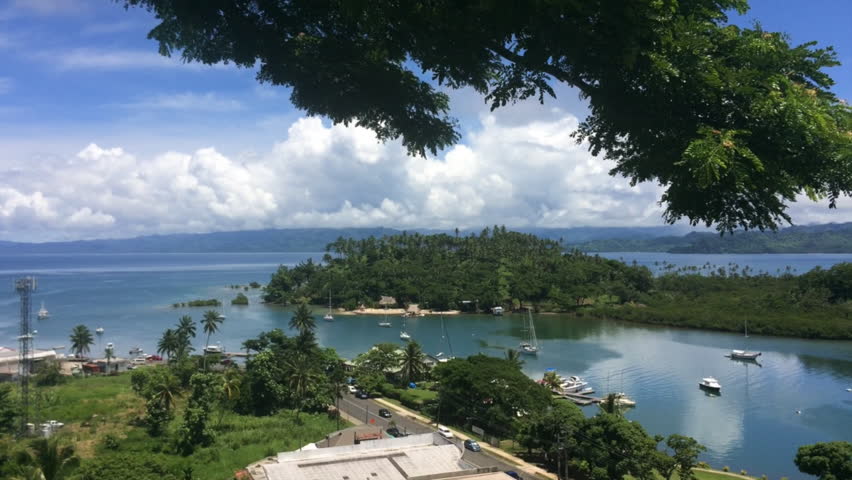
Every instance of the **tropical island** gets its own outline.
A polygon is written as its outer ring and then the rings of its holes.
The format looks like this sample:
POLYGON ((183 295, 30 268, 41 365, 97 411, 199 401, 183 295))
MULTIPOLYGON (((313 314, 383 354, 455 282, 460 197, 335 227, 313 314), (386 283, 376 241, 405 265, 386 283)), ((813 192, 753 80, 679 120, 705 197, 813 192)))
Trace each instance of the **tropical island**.
POLYGON ((496 306, 514 310, 531 307, 537 311, 587 315, 647 323, 741 332, 747 320, 751 332, 760 334, 832 339, 852 339, 850 312, 852 264, 839 264, 827 270, 817 269, 799 276, 788 273, 772 276, 735 265, 671 269, 656 277, 645 267, 575 251, 565 252, 557 241, 495 227, 482 230, 478 235, 424 235, 417 233, 357 240, 341 238, 329 244, 320 262, 309 260, 294 267, 280 266, 264 290, 264 302, 279 304, 298 303, 325 304, 330 295, 331 303, 353 311, 361 306, 376 307, 383 296, 391 296, 402 305, 414 304, 435 310, 458 310, 466 313, 485 312, 496 306))

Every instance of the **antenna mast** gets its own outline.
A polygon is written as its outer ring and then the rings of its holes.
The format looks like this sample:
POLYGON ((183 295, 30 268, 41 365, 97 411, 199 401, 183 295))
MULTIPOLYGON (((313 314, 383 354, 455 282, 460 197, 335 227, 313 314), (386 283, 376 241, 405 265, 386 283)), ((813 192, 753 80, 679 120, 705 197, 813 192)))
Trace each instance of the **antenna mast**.
POLYGON ((36 289, 37 284, 34 277, 26 277, 15 280, 15 289, 20 297, 20 322, 18 375, 21 395, 20 435, 26 434, 29 421, 29 380, 32 373, 33 355, 33 337, 31 327, 32 305, 31 293, 36 289))

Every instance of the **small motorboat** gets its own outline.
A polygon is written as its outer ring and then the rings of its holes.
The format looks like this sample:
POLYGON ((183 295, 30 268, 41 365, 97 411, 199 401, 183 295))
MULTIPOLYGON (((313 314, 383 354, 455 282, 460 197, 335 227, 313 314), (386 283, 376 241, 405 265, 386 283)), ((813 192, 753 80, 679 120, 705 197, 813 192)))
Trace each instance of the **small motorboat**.
POLYGON ((400 335, 400 339, 404 341, 410 341, 411 339, 411 335, 404 331, 401 331, 400 335))
POLYGON ((563 392, 568 393, 577 393, 581 391, 581 390, 589 384, 581 378, 577 376, 571 376, 562 381, 560 386, 563 392))
POLYGON ((129 350, 129 354, 132 355, 138 355, 143 353, 143 349, 137 346, 135 346, 129 350))
POLYGON ((95 332, 98 334, 102 334, 104 333, 104 329, 105 328, 99 327, 95 329, 95 332))
POLYGON ((757 352, 741 350, 732 350, 729 356, 731 359, 744 360, 752 360, 756 361, 758 357, 762 355, 762 352, 757 352))
POLYGON ((328 313, 324 315, 323 320, 326 321, 334 321, 334 318, 332 314, 330 313, 328 313))
POLYGON ((48 318, 50 315, 48 311, 45 307, 43 302, 42 301, 41 307, 37 314, 37 318, 40 320, 48 318))
POLYGON ((848 392, 852 392, 852 388, 847 388, 846 391, 848 392))
POLYGON ((216 317, 221 320, 225 320, 226 318, 226 316, 222 314, 220 314, 216 317))
POLYGON ((502 316, 504 312, 504 310, 502 306, 496 306, 491 308, 492 315, 497 316, 502 316))
POLYGON ((389 328, 393 325, 389 322, 380 322, 379 321, 378 326, 386 328, 389 328))
POLYGON ((720 392, 721 386, 717 379, 713 377, 704 377, 699 384, 700 388, 711 391, 716 392, 720 392))

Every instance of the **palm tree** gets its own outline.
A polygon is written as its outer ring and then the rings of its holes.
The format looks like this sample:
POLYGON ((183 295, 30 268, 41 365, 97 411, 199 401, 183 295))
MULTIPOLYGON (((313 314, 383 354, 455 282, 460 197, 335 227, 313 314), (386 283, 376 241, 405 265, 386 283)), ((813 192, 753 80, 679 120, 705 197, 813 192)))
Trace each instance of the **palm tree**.
MULTIPOLYGON (((205 354, 207 348, 209 347, 209 340, 212 333, 216 333, 218 330, 220 325, 224 320, 218 311, 213 310, 208 310, 203 314, 202 324, 203 330, 207 335, 205 346, 205 354)), ((205 355, 204 358, 204 368, 206 371, 207 356, 205 355)))
POLYGON ((610 414, 621 415, 621 409, 617 398, 617 394, 613 393, 609 393, 603 400, 600 404, 600 409, 605 413, 610 414))
POLYGON ((221 409, 220 415, 218 423, 221 425, 226 408, 230 407, 235 399, 239 397, 241 380, 238 368, 231 367, 227 369, 221 377, 220 404, 222 408, 221 409))
POLYGON ((158 376, 158 383, 154 387, 152 391, 152 399, 156 400, 165 410, 169 410, 175 406, 177 396, 179 392, 179 386, 175 377, 171 375, 158 376))
POLYGON ((426 371, 426 366, 424 363, 425 356, 418 342, 412 341, 407 344, 402 354, 401 365, 401 371, 406 384, 420 379, 426 371))
POLYGON ((172 329, 166 329, 163 334, 157 345, 157 353, 166 355, 168 362, 173 354, 177 351, 179 344, 179 340, 177 332, 172 329))
POLYGON ((49 439, 41 438, 33 441, 29 450, 24 452, 19 462, 32 465, 39 471, 43 480, 60 480, 66 478, 67 474, 79 464, 79 459, 75 454, 74 447, 69 445, 61 446, 55 438, 49 439))
POLYGON ((82 357, 84 352, 89 353, 91 344, 94 344, 94 340, 90 330, 84 325, 78 325, 74 327, 70 336, 71 347, 77 357, 82 357))
POLYGON ((523 366, 524 360, 522 359, 519 351, 514 349, 507 349, 505 355, 505 359, 516 365, 519 370, 523 366))
POLYGON ((313 332, 316 327, 314 319, 312 316, 312 312, 309 310, 306 301, 299 304, 294 315, 291 319, 289 323, 290 328, 297 330, 301 333, 307 331, 313 332))
POLYGON ((179 340, 176 349, 176 356, 182 358, 190 352, 192 351, 191 340, 189 339, 196 337, 196 324, 190 316, 186 315, 180 318, 176 330, 177 336, 179 340))
POLYGON ((288 359, 285 363, 285 368, 288 385, 298 404, 298 408, 296 414, 296 420, 299 421, 299 413, 304 407, 308 389, 313 385, 317 383, 319 376, 313 364, 307 355, 297 354, 292 358, 288 359))
POLYGON ((544 386, 551 390, 558 389, 561 387, 560 379, 557 374, 553 371, 546 371, 543 377, 543 382, 544 386))

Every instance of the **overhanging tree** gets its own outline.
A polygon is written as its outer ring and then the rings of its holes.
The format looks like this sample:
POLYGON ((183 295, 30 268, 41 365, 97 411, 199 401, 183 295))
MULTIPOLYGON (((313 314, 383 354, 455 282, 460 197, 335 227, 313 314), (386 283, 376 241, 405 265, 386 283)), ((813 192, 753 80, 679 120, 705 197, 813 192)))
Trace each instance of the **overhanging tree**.
POLYGON ((212 64, 224 62, 258 70, 258 81, 292 88, 291 102, 311 115, 323 115, 335 122, 371 128, 381 140, 400 138, 412 154, 434 153, 460 140, 459 125, 451 116, 447 89, 472 88, 495 109, 523 99, 553 97, 555 84, 574 86, 589 103, 589 114, 578 130, 576 139, 588 142, 591 151, 615 162, 610 174, 627 176, 633 183, 652 181, 664 186, 665 219, 671 222, 687 217, 692 223, 716 224, 720 231, 742 228, 773 228, 790 219, 785 210, 798 194, 830 200, 830 206, 852 190, 852 111, 829 90, 834 81, 822 70, 838 64, 834 50, 809 43, 793 47, 786 36, 756 27, 746 29, 728 25, 727 12, 748 10, 747 0, 654 0, 582 2, 498 2, 431 0, 354 2, 346 0, 243 1, 123 0, 124 5, 150 8, 161 22, 148 35, 159 42, 161 54, 179 53, 184 60, 212 64))

